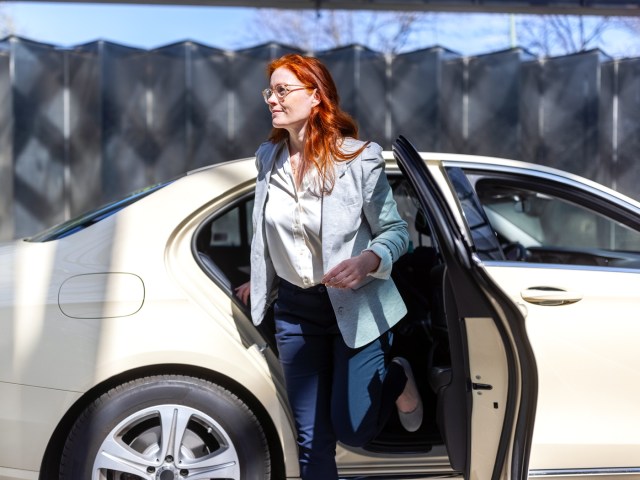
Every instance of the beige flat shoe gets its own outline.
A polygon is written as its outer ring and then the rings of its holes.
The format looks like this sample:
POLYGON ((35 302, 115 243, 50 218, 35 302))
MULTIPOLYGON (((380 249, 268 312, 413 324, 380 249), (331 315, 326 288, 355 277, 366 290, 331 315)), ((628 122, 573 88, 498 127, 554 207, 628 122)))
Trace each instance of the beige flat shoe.
POLYGON ((403 412, 398 407, 398 414, 400 422, 405 430, 412 432, 418 430, 422 423, 423 419, 423 404, 409 363, 404 357, 396 357, 391 361, 403 367, 407 380, 407 384, 404 389, 409 388, 413 390, 418 400, 416 407, 410 412, 403 412))

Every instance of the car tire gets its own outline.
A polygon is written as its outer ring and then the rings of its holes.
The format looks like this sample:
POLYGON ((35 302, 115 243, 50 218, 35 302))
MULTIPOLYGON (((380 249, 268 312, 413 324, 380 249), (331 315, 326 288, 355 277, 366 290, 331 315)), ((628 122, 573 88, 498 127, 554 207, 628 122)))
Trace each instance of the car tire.
POLYGON ((87 407, 75 422, 65 442, 60 467, 60 479, 70 480, 85 479, 165 479, 220 478, 241 480, 270 479, 270 454, 265 434, 257 418, 243 401, 231 392, 211 382, 193 377, 164 375, 137 379, 118 386, 103 394, 87 407), (211 477, 203 475, 211 471, 211 477))

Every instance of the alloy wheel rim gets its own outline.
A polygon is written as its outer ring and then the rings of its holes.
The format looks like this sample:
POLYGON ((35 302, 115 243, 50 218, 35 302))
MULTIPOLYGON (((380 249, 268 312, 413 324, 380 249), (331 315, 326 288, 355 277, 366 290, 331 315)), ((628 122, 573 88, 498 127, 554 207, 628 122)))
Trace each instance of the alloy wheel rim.
POLYGON ((182 405, 170 404, 145 408, 128 416, 110 431, 102 443, 94 461, 92 480, 158 480, 207 479, 214 475, 220 478, 240 480, 240 467, 237 451, 226 430, 213 418, 195 409, 182 405))

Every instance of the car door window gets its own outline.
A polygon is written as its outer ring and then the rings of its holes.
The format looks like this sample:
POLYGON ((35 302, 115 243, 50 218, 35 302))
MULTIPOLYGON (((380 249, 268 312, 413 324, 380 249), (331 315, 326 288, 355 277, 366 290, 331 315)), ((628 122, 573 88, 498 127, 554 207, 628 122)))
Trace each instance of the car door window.
POLYGON ((203 263, 231 286, 237 286, 249 280, 249 264, 250 246, 252 235, 252 221, 251 216, 253 208, 253 195, 233 203, 230 207, 215 215, 203 224, 196 235, 196 247, 198 255, 203 263))
MULTIPOLYGON (((542 184, 538 186, 532 181, 520 182, 503 178, 492 178, 487 175, 466 173, 473 185, 485 216, 490 223, 507 259, 537 263, 555 263, 573 265, 611 266, 640 268, 640 232, 624 224, 612 214, 608 215, 604 203, 600 201, 598 209, 592 208, 592 202, 585 201, 584 192, 573 192, 569 186, 561 186, 551 189, 542 184)), ((464 215, 469 216, 467 209, 463 204, 464 215)), ((460 195, 460 187, 452 182, 454 186, 460 195)))
POLYGON ((449 178, 456 192, 464 213, 474 244, 477 255, 483 260, 504 260, 505 256, 498 239, 495 231, 484 209, 465 174, 460 168, 449 169, 449 178))
POLYGON ((528 189, 479 184, 477 189, 485 210, 495 223, 506 227, 512 241, 519 241, 528 246, 567 247, 565 248, 579 247, 610 250, 638 250, 640 246, 640 234, 615 221, 589 209, 558 197, 528 189))

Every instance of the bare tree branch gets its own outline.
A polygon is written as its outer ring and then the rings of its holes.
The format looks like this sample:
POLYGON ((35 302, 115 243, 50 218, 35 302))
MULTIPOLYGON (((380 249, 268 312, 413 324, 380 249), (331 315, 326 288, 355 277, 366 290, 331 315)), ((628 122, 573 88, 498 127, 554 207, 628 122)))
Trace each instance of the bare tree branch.
POLYGON ((317 11, 303 10, 293 11, 260 9, 253 20, 253 25, 247 31, 245 42, 276 42, 288 44, 311 52, 354 44, 361 44, 383 53, 396 54, 414 48, 437 44, 448 47, 447 43, 463 41, 471 45, 479 39, 490 39, 495 48, 520 46, 539 56, 565 55, 600 47, 604 52, 619 54, 623 51, 629 55, 638 53, 640 41, 620 41, 620 33, 624 32, 627 37, 640 36, 640 19, 636 17, 625 19, 610 17, 553 15, 539 16, 530 15, 513 17, 495 15, 485 17, 485 23, 477 22, 477 17, 469 14, 447 14, 416 12, 387 12, 324 10, 317 11), (505 26, 504 33, 499 28, 501 19, 505 26), (615 52, 606 52, 609 47, 615 52))
POLYGON ((381 21, 378 27, 378 43, 382 46, 382 50, 388 53, 397 53, 406 46, 411 36, 425 19, 424 15, 414 12, 401 12, 397 14, 381 21), (390 33, 385 36, 382 32, 387 31, 390 33))
POLYGON ((610 17, 593 17, 554 15, 546 15, 537 17, 523 17, 519 24, 519 41, 521 45, 537 55, 548 56, 559 54, 569 54, 596 48, 602 48, 603 33, 616 26, 610 17))
POLYGON ((357 43, 385 53, 397 53, 407 46, 413 36, 433 18, 430 14, 411 12, 380 12, 324 10, 318 12, 260 9, 253 21, 249 33, 250 39, 259 43, 275 41, 292 45, 305 50, 319 50, 338 47, 357 43))

